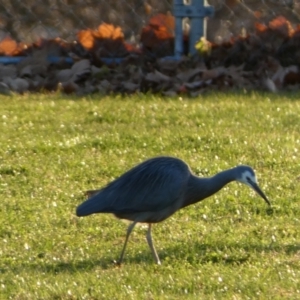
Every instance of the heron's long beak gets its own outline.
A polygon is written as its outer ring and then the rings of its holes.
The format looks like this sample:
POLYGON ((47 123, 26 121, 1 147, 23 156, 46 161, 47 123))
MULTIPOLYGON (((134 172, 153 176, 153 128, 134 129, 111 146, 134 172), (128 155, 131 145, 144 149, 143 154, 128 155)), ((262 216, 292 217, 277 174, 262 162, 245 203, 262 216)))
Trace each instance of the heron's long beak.
POLYGON ((268 205, 272 205, 271 204, 266 196, 262 191, 258 185, 258 184, 252 181, 250 182, 249 182, 252 188, 265 200, 268 205))

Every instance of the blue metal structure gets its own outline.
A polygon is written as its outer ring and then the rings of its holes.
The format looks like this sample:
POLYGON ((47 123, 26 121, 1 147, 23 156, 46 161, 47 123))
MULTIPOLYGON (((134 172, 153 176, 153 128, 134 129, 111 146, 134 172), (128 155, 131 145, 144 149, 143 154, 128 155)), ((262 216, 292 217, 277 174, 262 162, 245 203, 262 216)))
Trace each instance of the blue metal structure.
MULTIPOLYGON (((16 64, 20 63, 23 59, 28 58, 28 56, 0 56, 0 64, 6 65, 11 64, 16 64)), ((49 63, 58 63, 62 61, 71 64, 73 63, 73 59, 68 57, 60 57, 50 56, 47 58, 49 63)))
POLYGON ((213 15, 214 11, 213 7, 207 5, 206 0, 189 0, 191 1, 190 5, 183 0, 174 0, 174 9, 173 13, 175 17, 175 48, 174 52, 175 57, 180 57, 183 53, 183 18, 189 18, 190 20, 189 47, 189 54, 194 55, 196 52, 195 45, 198 40, 202 37, 206 35, 206 22, 205 18, 213 15))
MULTIPOLYGON (((0 64, 6 65, 11 64, 16 64, 20 63, 23 59, 28 58, 28 56, 0 56, 0 64)), ((69 64, 73 64, 74 63, 73 59, 69 57, 65 57, 49 56, 47 59, 49 63, 51 63, 55 64, 60 62, 64 62, 69 64)), ((101 61, 106 64, 108 65, 115 64, 120 64, 123 60, 123 58, 119 58, 118 57, 114 58, 102 58, 101 61)))

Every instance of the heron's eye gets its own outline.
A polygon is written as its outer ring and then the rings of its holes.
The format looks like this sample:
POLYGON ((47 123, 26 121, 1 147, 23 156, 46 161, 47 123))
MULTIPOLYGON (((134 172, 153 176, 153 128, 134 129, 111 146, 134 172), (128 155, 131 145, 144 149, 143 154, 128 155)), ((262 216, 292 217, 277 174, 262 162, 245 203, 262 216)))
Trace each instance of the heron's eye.
POLYGON ((246 180, 249 182, 251 182, 250 176, 249 178, 247 175, 246 180))

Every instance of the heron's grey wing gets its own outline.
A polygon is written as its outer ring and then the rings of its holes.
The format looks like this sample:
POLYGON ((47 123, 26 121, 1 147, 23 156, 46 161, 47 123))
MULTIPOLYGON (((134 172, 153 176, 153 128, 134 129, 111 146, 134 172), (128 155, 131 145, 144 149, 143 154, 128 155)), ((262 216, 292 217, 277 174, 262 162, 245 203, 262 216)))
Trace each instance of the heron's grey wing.
POLYGON ((159 211, 169 206, 176 205, 182 200, 190 173, 188 167, 180 161, 173 160, 169 161, 161 161, 148 161, 130 170, 104 188, 97 194, 93 196, 83 203, 77 209, 77 215, 81 216, 99 212, 124 213, 152 212, 159 211))

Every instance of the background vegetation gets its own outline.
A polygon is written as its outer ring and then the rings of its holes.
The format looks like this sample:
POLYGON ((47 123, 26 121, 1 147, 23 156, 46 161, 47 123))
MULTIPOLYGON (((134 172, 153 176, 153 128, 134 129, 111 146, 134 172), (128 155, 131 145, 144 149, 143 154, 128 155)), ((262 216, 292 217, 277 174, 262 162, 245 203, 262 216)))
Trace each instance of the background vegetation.
POLYGON ((300 231, 299 191, 300 111, 299 94, 278 95, 255 93, 234 94, 211 94, 194 99, 163 99, 156 96, 106 97, 93 96, 81 99, 57 95, 32 95, 1 97, 0 102, 0 246, 0 299, 293 299, 300 298, 300 231), (184 159, 198 176, 209 176, 219 171, 242 163, 252 165, 256 170, 260 185, 272 203, 273 211, 268 211, 265 202, 246 187, 233 182, 211 198, 180 211, 164 222, 153 227, 153 238, 162 262, 161 266, 155 265, 145 239, 145 230, 142 226, 135 229, 129 242, 123 267, 118 268, 111 262, 118 257, 124 241, 126 224, 109 215, 96 215, 79 219, 74 214, 76 206, 84 200, 84 190, 103 186, 137 163, 156 155, 172 155, 184 159))

